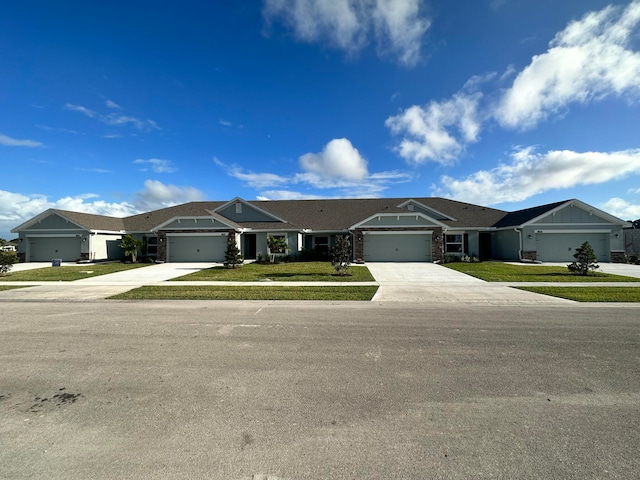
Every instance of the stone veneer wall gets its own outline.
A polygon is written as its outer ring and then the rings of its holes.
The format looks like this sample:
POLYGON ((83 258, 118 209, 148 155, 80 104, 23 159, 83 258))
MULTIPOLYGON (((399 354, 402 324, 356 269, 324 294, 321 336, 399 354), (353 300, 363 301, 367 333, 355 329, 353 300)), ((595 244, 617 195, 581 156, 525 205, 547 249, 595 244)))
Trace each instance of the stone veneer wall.
MULTIPOLYGON (((424 227, 411 229, 413 231, 432 231, 432 262, 444 261, 443 237, 442 230, 440 227, 424 227)), ((354 240, 354 260, 357 262, 364 260, 364 231, 389 231, 406 232, 408 228, 391 228, 362 229, 356 229, 353 236, 354 240)))
POLYGON ((626 263, 626 256, 625 252, 621 251, 611 251, 610 254, 610 261, 613 263, 626 263))
MULTIPOLYGON (((157 234, 158 239, 157 248, 157 261, 166 262, 167 260, 167 234, 170 233, 224 233, 224 230, 197 230, 173 230, 159 231, 157 234)), ((225 232, 229 235, 235 235, 235 230, 231 229, 225 232)))

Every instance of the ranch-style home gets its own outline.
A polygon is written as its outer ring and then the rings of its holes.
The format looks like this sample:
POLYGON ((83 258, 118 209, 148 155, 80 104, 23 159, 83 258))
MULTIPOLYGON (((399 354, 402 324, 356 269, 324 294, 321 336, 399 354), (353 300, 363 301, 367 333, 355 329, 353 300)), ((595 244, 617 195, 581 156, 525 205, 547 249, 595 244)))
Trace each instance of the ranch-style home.
POLYGON ((510 212, 442 198, 398 198, 250 201, 237 198, 230 201, 192 202, 123 218, 119 218, 53 209, 47 210, 12 230, 19 235, 18 254, 24 262, 50 262, 53 258, 68 261, 98 261, 122 259, 124 254, 118 244, 125 233, 145 241, 144 257, 163 262, 223 262, 228 242, 235 240, 246 260, 269 255, 267 237, 282 237, 288 246, 286 254, 295 256, 310 252, 328 252, 337 235, 351 235, 354 262, 440 262, 448 255, 468 255, 487 260, 570 262, 577 247, 587 240, 596 251, 598 263, 622 261, 624 257, 623 229, 629 223, 576 199, 510 212))

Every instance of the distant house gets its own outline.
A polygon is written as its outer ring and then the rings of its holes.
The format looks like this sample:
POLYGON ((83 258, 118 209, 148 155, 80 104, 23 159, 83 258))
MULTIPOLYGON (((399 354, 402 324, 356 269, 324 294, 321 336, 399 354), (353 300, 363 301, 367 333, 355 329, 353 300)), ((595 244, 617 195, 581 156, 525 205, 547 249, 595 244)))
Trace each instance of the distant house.
POLYGON ((6 245, 0 246, 0 251, 15 251, 17 250, 15 246, 10 244, 8 244, 6 245))
POLYGON ((375 262, 442 262, 446 255, 468 255, 486 259, 517 261, 571 262, 576 248, 586 241, 592 245, 600 262, 621 261, 624 257, 623 229, 629 223, 576 199, 568 200, 512 212, 441 198, 400 198, 252 201, 235 198, 225 202, 192 202, 123 218, 118 218, 53 209, 45 211, 12 230, 19 235, 18 253, 24 261, 35 262, 61 258, 65 261, 87 260, 92 261, 122 259, 123 253, 117 244, 125 233, 145 241, 144 257, 166 262, 222 262, 228 241, 235 239, 246 259, 269 255, 268 236, 281 237, 287 242, 289 255, 296 256, 308 252, 327 252, 338 235, 349 235, 352 240, 354 261, 375 262))

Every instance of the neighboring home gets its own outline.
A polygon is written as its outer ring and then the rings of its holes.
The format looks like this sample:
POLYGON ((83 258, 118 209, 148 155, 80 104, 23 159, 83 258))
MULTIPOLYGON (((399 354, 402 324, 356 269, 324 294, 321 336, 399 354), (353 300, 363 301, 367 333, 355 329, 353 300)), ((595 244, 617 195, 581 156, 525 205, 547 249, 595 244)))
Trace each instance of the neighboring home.
POLYGON ((11 244, 5 244, 7 245, 0 246, 0 251, 15 251, 17 250, 15 246, 11 244))
POLYGON ((164 262, 222 262, 229 241, 236 241, 246 259, 269 255, 267 239, 271 236, 284 238, 288 246, 288 255, 296 256, 304 251, 327 252, 333 244, 337 235, 351 235, 354 261, 375 262, 440 262, 448 255, 467 255, 487 259, 519 261, 570 262, 577 247, 587 240, 595 250, 598 262, 621 261, 625 258, 623 230, 629 223, 575 199, 511 212, 440 198, 399 198, 253 201, 236 198, 226 202, 192 202, 123 218, 118 218, 53 209, 47 210, 12 230, 19 235, 18 253, 23 261, 38 262, 59 258, 65 261, 93 261, 122 259, 124 254, 117 244, 125 233, 145 241, 144 257, 164 262))

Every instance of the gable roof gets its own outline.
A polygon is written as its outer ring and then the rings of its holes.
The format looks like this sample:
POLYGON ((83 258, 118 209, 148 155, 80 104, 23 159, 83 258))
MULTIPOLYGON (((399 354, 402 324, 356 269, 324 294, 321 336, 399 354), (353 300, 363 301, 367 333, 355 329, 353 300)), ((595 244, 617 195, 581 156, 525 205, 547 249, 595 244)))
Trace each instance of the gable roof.
POLYGON ((112 231, 119 232, 124 230, 124 223, 122 218, 112 217, 108 216, 56 209, 49 209, 11 230, 15 232, 28 228, 38 222, 52 215, 57 215, 75 224, 79 227, 91 231, 112 231))
POLYGON ((55 209, 48 210, 12 230, 16 232, 25 229, 51 214, 56 214, 88 230, 136 233, 144 233, 154 231, 173 219, 188 217, 218 217, 232 228, 271 231, 284 230, 345 231, 350 227, 378 214, 416 214, 405 207, 410 203, 430 209, 427 215, 450 229, 490 229, 522 226, 571 202, 583 207, 594 210, 611 221, 623 222, 578 200, 566 200, 511 212, 439 197, 417 197, 410 198, 329 199, 301 200, 263 200, 247 201, 237 198, 231 201, 213 201, 191 202, 121 218, 55 209), (240 201, 273 217, 274 221, 251 221, 231 220, 219 214, 220 209, 235 201, 240 201))
POLYGON ((494 225, 496 228, 500 228, 514 226, 512 227, 520 226, 537 218, 569 202, 569 200, 562 201, 520 210, 506 214, 503 218, 494 225))

